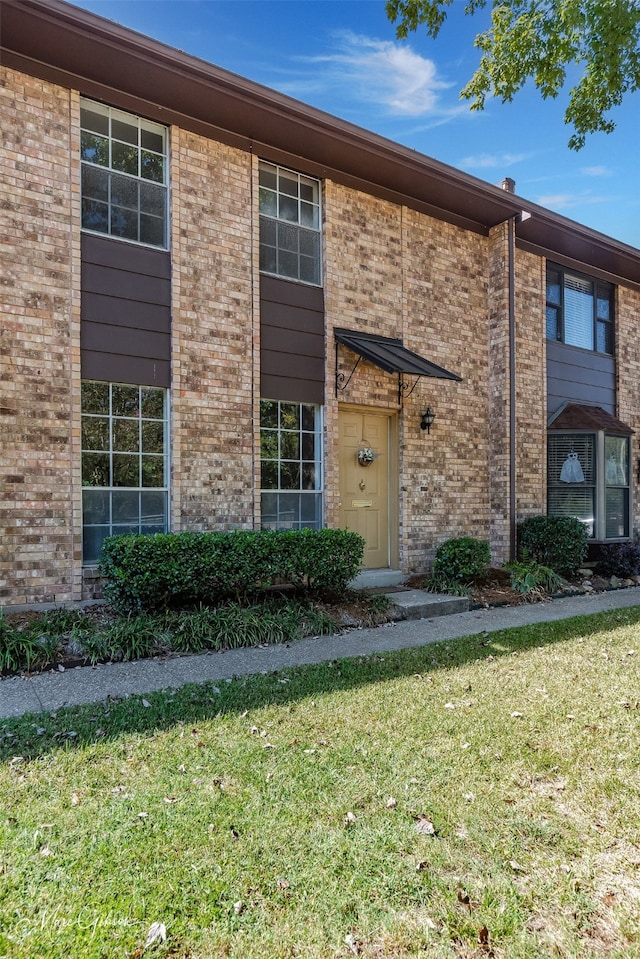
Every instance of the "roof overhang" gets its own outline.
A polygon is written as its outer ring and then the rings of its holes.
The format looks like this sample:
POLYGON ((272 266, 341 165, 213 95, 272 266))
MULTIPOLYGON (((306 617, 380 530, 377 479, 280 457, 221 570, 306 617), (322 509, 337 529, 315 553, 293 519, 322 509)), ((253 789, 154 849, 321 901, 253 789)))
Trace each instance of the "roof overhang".
POLYGON ((172 123, 275 162, 279 162, 407 207, 483 235, 505 220, 516 218, 517 246, 572 266, 586 266, 601 277, 640 290, 640 251, 438 161, 187 54, 61 0, 1 0, 0 41, 3 64, 164 123, 172 123))
POLYGON ((600 407, 566 402, 548 418, 548 429, 552 431, 574 432, 596 432, 603 431, 609 434, 628 436, 634 435, 634 430, 626 424, 600 407))
POLYGON ((398 395, 400 404, 403 397, 411 395, 419 379, 425 377, 461 381, 461 377, 441 367, 404 346, 401 339, 349 330, 337 327, 334 331, 336 347, 336 376, 335 391, 337 396, 339 391, 345 390, 361 360, 366 360, 386 372, 392 374, 398 374, 398 395), (355 353, 358 358, 349 375, 338 371, 338 343, 355 353), (416 377, 412 387, 403 377, 416 377))

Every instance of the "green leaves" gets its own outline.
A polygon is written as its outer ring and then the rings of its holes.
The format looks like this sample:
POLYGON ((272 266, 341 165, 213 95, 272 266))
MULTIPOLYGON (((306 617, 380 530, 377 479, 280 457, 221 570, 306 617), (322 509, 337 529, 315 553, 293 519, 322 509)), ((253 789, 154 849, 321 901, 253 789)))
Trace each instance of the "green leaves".
MULTIPOLYGON (((622 102, 624 95, 640 89, 640 4, 630 0, 493 0, 491 28, 477 36, 475 44, 482 54, 479 66, 459 95, 470 102, 471 110, 483 110, 488 97, 494 96, 508 103, 528 80, 533 80, 543 98, 556 98, 564 87, 568 75, 578 77, 569 94, 564 120, 574 130, 568 142, 570 149, 579 150, 584 146, 587 135, 597 132, 611 133, 616 127, 609 113, 622 102)), ((451 0, 391 0, 386 4, 387 15, 401 40, 423 25, 431 37, 436 38, 444 22, 451 0)), ((464 10, 468 15, 485 6, 485 0, 471 0, 464 10)))

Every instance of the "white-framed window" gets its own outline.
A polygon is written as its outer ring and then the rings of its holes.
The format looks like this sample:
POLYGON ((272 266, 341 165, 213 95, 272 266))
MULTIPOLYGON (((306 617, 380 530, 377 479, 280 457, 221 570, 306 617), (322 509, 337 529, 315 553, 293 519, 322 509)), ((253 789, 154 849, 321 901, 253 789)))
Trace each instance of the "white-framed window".
POLYGON ((94 381, 82 381, 82 476, 83 498, 83 563, 90 566, 98 562, 103 541, 107 536, 125 533, 164 533, 168 527, 168 392, 161 388, 94 381))
POLYGON ((549 264, 546 276, 546 338, 599 353, 614 354, 614 288, 611 284, 549 264))
POLYGON ((321 231, 320 182, 315 179, 261 160, 259 168, 260 256, 260 268, 262 272, 315 285, 321 285, 321 231))
POLYGON ((262 400, 260 406, 261 473, 261 524, 263 528, 277 529, 322 528, 322 410, 320 406, 302 403, 262 400))
POLYGON ((167 248, 168 140, 167 127, 83 98, 81 108, 82 229, 161 248, 167 248))
POLYGON ((600 431, 596 433, 549 432, 548 437, 548 515, 568 515, 580 519, 587 528, 590 538, 599 541, 625 539, 630 536, 630 440, 628 436, 617 436, 600 431))

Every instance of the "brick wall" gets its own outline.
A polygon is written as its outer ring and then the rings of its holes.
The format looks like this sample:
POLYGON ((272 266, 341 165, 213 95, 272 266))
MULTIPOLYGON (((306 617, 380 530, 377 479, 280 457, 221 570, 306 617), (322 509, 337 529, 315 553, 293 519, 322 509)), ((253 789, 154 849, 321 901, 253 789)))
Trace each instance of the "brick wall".
POLYGON ((251 157, 242 152, 177 128, 172 129, 172 405, 171 424, 172 446, 172 525, 174 529, 227 529, 252 526, 254 497, 253 392, 252 379, 256 338, 254 331, 252 287, 253 253, 251 205, 251 157))
POLYGON ((616 308, 616 341, 618 417, 635 431, 635 435, 632 439, 631 474, 633 483, 636 487, 636 492, 633 498, 633 511, 632 528, 636 533, 640 533, 640 496, 637 491, 638 463, 640 455, 640 346, 638 338, 638 327, 640 320, 640 292, 619 287, 617 291, 616 308))
MULTIPOLYGON (((329 526, 338 522, 337 409, 339 402, 387 409, 398 408, 398 378, 362 361, 347 389, 334 400, 333 329, 336 325, 403 339, 404 345, 464 378, 462 383, 438 379, 422 379, 399 411, 400 477, 399 503, 401 567, 407 571, 427 568, 438 544, 449 537, 464 534, 485 536, 489 517, 487 356, 488 352, 486 240, 418 213, 329 183, 325 184, 325 288, 329 366, 327 414, 327 501, 329 526), (430 436, 420 429, 420 417, 428 404, 437 414, 430 436)), ((348 374, 358 357, 340 347, 338 369, 348 374)))
POLYGON ((79 158, 77 130, 78 100, 69 91, 7 69, 0 69, 0 178, 3 186, 0 207, 0 242, 2 251, 0 349, 0 430, 2 453, 0 460, 0 603, 12 604, 66 601, 80 597, 79 402, 80 363, 79 352, 79 158))

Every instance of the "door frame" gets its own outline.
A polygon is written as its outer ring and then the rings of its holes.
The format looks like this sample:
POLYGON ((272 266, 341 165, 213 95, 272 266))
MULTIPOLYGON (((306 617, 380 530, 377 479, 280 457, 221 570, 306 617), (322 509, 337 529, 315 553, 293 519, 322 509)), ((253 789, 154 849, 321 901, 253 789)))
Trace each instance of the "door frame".
MULTIPOLYGON (((388 501, 388 555, 389 569, 399 569, 400 516, 399 497, 399 414, 398 408, 379 407, 362 404, 354 404, 338 402, 338 415, 342 412, 360 413, 385 417, 388 421, 388 474, 387 479, 388 501)), ((341 479, 338 472, 338 493, 340 493, 340 483, 341 479)))

